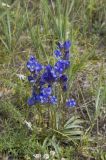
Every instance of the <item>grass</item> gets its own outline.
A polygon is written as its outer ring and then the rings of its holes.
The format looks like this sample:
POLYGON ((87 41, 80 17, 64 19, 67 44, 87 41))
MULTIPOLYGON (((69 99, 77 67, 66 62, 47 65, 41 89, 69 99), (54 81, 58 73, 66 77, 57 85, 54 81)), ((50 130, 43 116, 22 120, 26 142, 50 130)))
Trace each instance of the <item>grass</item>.
MULTIPOLYGON (((106 17, 105 8, 106 4, 105 0, 67 0, 58 0, 52 1, 45 0, 36 1, 38 0, 25 1, 27 0, 20 1, 16 0, 12 1, 10 0, 6 1, 2 0, 0 3, 0 64, 1 68, 0 73, 1 77, 0 96, 0 116, 1 114, 0 123, 0 145, 1 159, 5 159, 7 157, 13 157, 13 159, 23 159, 27 160, 34 159, 33 155, 39 153, 43 155, 50 152, 50 150, 55 150, 56 154, 54 158, 59 160, 63 157, 68 160, 81 160, 85 159, 106 160, 105 126, 106 100, 105 101, 106 93, 106 89, 105 82, 106 84, 105 49, 105 23, 106 17), (31 53, 32 53, 44 64, 50 63, 54 65, 55 61, 53 57, 53 51, 56 47, 56 42, 66 40, 70 39, 72 43, 71 52, 71 62, 72 66, 68 72, 69 78, 69 93, 62 95, 60 90, 55 93, 59 95, 61 100, 59 105, 55 108, 50 108, 50 114, 48 115, 47 108, 39 106, 29 108, 27 105, 27 99, 30 94, 30 87, 26 77, 23 81, 18 78, 17 74, 22 74, 26 76, 29 74, 26 69, 26 63, 31 53), (70 95, 77 100, 77 105, 75 109, 64 109, 64 106, 62 100, 70 95), (26 122, 31 122, 32 126, 30 128, 26 122)), ((51 156, 49 159, 53 159, 51 156)))

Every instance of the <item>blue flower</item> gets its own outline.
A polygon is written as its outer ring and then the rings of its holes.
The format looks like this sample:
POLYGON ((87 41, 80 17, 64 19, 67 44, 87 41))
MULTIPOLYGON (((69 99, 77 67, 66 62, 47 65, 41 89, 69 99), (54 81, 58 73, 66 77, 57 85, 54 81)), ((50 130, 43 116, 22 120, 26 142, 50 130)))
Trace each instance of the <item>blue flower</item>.
POLYGON ((48 96, 41 94, 39 94, 38 98, 40 103, 43 104, 44 104, 48 103, 48 96))
POLYGON ((27 102, 29 106, 31 106, 35 105, 38 101, 38 97, 35 91, 35 85, 32 90, 32 96, 29 98, 27 102))
POLYGON ((54 53, 57 59, 58 58, 61 56, 62 56, 62 54, 60 50, 55 50, 54 53))
POLYGON ((29 72, 34 72, 35 70, 35 63, 33 62, 27 62, 27 68, 31 71, 29 72))
POLYGON ((44 82, 50 84, 56 81, 57 77, 57 76, 54 69, 51 65, 48 65, 45 70, 45 71, 41 77, 41 82, 44 82))
POLYGON ((30 58, 28 62, 27 63, 27 68, 32 72, 36 71, 35 70, 35 66, 37 61, 36 60, 34 56, 30 56, 30 58))
POLYGON ((31 106, 35 105, 36 102, 35 97, 30 97, 27 102, 29 106, 31 106))
POLYGON ((68 78, 67 75, 64 74, 60 76, 60 80, 62 88, 63 91, 67 91, 68 87, 67 80, 68 82, 68 78))
POLYGON ((67 75, 63 74, 60 76, 60 82, 65 83, 63 82, 67 82, 68 78, 67 75))
POLYGON ((43 75, 42 75, 39 81, 40 88, 42 88, 42 86, 46 83, 44 79, 43 75))
POLYGON ((54 96, 50 96, 49 99, 50 104, 54 105, 57 104, 57 98, 54 96))
POLYGON ((31 72, 37 72, 37 73, 41 71, 43 68, 43 66, 36 60, 34 56, 31 56, 28 62, 27 63, 27 67, 30 71, 31 72))
POLYGON ((32 54, 30 57, 30 61, 36 61, 36 59, 32 54))
POLYGON ((29 82, 33 82, 34 80, 35 79, 31 76, 28 76, 28 80, 29 82))
POLYGON ((64 42, 64 48, 65 50, 69 50, 69 49, 71 46, 71 42, 68 40, 64 42))
POLYGON ((53 70, 51 69, 54 68, 50 65, 48 65, 45 67, 47 71, 53 70))
POLYGON ((66 106, 69 107, 75 107, 76 105, 76 101, 73 99, 68 99, 66 102, 66 106))
POLYGON ((56 72, 60 73, 61 75, 63 73, 65 69, 68 69, 70 65, 70 61, 64 60, 58 60, 55 65, 54 67, 56 72))
POLYGON ((64 47, 62 43, 58 42, 57 45, 60 50, 64 48, 62 47, 64 47))
POLYGON ((68 87, 67 83, 63 83, 62 85, 62 89, 64 92, 67 91, 68 87))
POLYGON ((41 71, 44 67, 39 63, 37 61, 36 65, 35 70, 37 73, 41 71))
POLYGON ((65 51, 65 53, 63 59, 65 60, 69 60, 70 58, 70 52, 69 51, 65 51))
POLYGON ((65 50, 69 50, 69 49, 71 46, 71 42, 68 40, 63 43, 58 42, 57 45, 60 50, 64 48, 65 50))
POLYGON ((43 88, 41 89, 41 93, 46 96, 50 96, 52 92, 52 88, 50 87, 46 87, 48 88, 43 88))
POLYGON ((64 60, 64 68, 67 69, 70 67, 70 61, 66 60, 64 60))
POLYGON ((32 76, 28 76, 28 81, 32 83, 35 83, 36 81, 37 75, 35 74, 32 76))

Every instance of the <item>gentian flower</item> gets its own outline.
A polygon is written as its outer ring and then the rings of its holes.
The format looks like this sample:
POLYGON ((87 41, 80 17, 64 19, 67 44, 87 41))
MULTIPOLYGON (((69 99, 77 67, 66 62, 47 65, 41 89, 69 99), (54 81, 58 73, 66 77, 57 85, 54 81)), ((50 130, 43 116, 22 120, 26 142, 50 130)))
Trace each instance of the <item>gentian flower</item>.
POLYGON ((69 49, 71 46, 71 42, 68 40, 64 42, 64 48, 65 50, 69 50, 69 49))
POLYGON ((76 101, 73 99, 68 99, 66 102, 66 106, 69 107, 75 107, 76 105, 76 101))
POLYGON ((65 51, 65 53, 63 59, 65 60, 69 60, 70 58, 70 52, 69 51, 65 51))
POLYGON ((58 60, 55 65, 54 67, 56 72, 60 73, 61 75, 64 71, 65 70, 68 68, 69 68, 70 64, 70 61, 64 60, 58 60))
POLYGON ((68 78, 67 75, 64 74, 60 76, 60 81, 62 88, 63 91, 67 91, 68 87, 68 83, 67 85, 68 78))
POLYGON ((48 88, 43 88, 41 89, 41 93, 46 96, 50 96, 52 92, 52 91, 51 87, 46 87, 48 88))
POLYGON ((31 56, 28 62, 27 63, 27 68, 31 71, 29 72, 34 72, 35 70, 35 65, 37 61, 36 60, 34 56, 31 56))
POLYGON ((35 102, 35 97, 30 97, 27 102, 29 106, 31 106, 35 105, 36 101, 35 102))
POLYGON ((48 96, 47 95, 39 94, 38 97, 40 103, 43 104, 48 103, 48 96))
POLYGON ((35 83, 36 81, 37 75, 35 74, 32 76, 28 76, 28 81, 32 83, 35 83))
POLYGON ((37 72, 37 73, 41 71, 43 68, 43 66, 36 60, 34 56, 31 56, 28 62, 27 63, 27 67, 30 71, 31 72, 37 72))
POLYGON ((57 59, 58 58, 61 56, 62 56, 62 54, 60 50, 55 50, 54 53, 57 59))
POLYGON ((64 47, 62 43, 58 42, 57 45, 60 50, 64 48, 62 47, 64 47))
POLYGON ((57 77, 57 76, 54 69, 51 65, 49 65, 47 66, 45 71, 41 77, 41 81, 45 82, 49 84, 50 84, 56 81, 57 77))
POLYGON ((50 96, 49 99, 50 104, 54 105, 57 104, 57 98, 54 96, 50 96))
POLYGON ((35 70, 38 74, 43 68, 43 66, 39 63, 37 63, 35 69, 35 70))
POLYGON ((67 83, 63 83, 62 85, 62 89, 64 92, 67 91, 68 87, 67 83))
POLYGON ((35 87, 33 87, 32 91, 32 95, 28 100, 28 102, 27 102, 29 106, 35 105, 38 101, 38 98, 36 93, 35 92, 35 87))
POLYGON ((66 52, 67 49, 68 51, 71 46, 71 42, 68 40, 63 43, 58 42, 57 45, 60 50, 64 48, 66 52))
POLYGON ((63 74, 60 76, 60 82, 65 83, 63 82, 67 82, 68 78, 67 75, 63 74))
POLYGON ((39 81, 39 85, 41 89, 42 87, 42 86, 46 84, 45 79, 44 81, 43 76, 41 76, 39 81))

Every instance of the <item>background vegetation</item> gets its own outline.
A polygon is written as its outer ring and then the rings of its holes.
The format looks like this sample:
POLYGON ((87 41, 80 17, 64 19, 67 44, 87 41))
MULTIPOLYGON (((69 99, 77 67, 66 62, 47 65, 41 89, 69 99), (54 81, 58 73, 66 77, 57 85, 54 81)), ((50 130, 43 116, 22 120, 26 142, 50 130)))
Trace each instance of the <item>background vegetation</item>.
MULTIPOLYGON (((56 151, 55 159, 59 160, 63 157, 68 160, 105 160, 106 158, 106 104, 106 50, 105 46, 106 40, 106 0, 1 0, 0 3, 0 73, 1 80, 0 85, 0 145, 1 159, 16 159, 27 160, 34 159, 33 155, 38 153, 43 154, 48 153, 52 150, 56 151), (56 42, 65 40, 70 39, 72 43, 71 54, 71 60, 72 66, 68 73, 70 78, 70 83, 69 94, 76 99, 77 105, 75 109, 67 109, 65 113, 66 120, 63 127, 59 121, 59 114, 52 115, 53 119, 51 121, 46 113, 46 109, 41 109, 38 105, 38 110, 34 107, 27 107, 27 99, 30 94, 30 86, 27 80, 28 73, 26 67, 26 62, 28 59, 30 54, 32 53, 44 64, 49 63, 53 63, 53 51, 56 47, 56 42), (46 130, 46 125, 50 120, 54 126, 46 130), (44 117, 42 120, 40 117, 40 108, 44 117), (19 78, 20 74, 25 75, 24 79, 19 78), (30 121, 33 126, 30 127, 30 121)), ((55 110, 51 113, 55 113, 55 110)))

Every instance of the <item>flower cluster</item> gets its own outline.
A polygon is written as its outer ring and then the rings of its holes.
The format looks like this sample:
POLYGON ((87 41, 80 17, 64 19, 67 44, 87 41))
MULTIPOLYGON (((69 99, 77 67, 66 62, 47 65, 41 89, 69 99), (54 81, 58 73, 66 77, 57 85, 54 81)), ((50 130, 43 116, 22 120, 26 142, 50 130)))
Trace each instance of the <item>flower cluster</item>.
MULTIPOLYGON (((62 87, 63 92, 67 91, 68 85, 68 77, 65 73, 65 72, 70 66, 70 51, 71 44, 69 40, 68 40, 63 43, 60 43, 60 41, 57 45, 57 49, 54 52, 54 54, 57 60, 53 67, 50 64, 46 66, 44 66, 37 61, 37 59, 33 56, 32 55, 27 63, 27 67, 31 74, 28 78, 29 82, 31 83, 33 87, 32 91, 32 95, 28 100, 28 105, 31 106, 36 104, 37 103, 46 104, 48 103, 54 105, 57 103, 57 98, 54 94, 53 96, 53 85, 57 83, 60 83, 61 89, 62 87)), ((66 105, 74 107, 76 104, 77 103, 73 100, 75 99, 70 99, 66 101, 66 105)))

